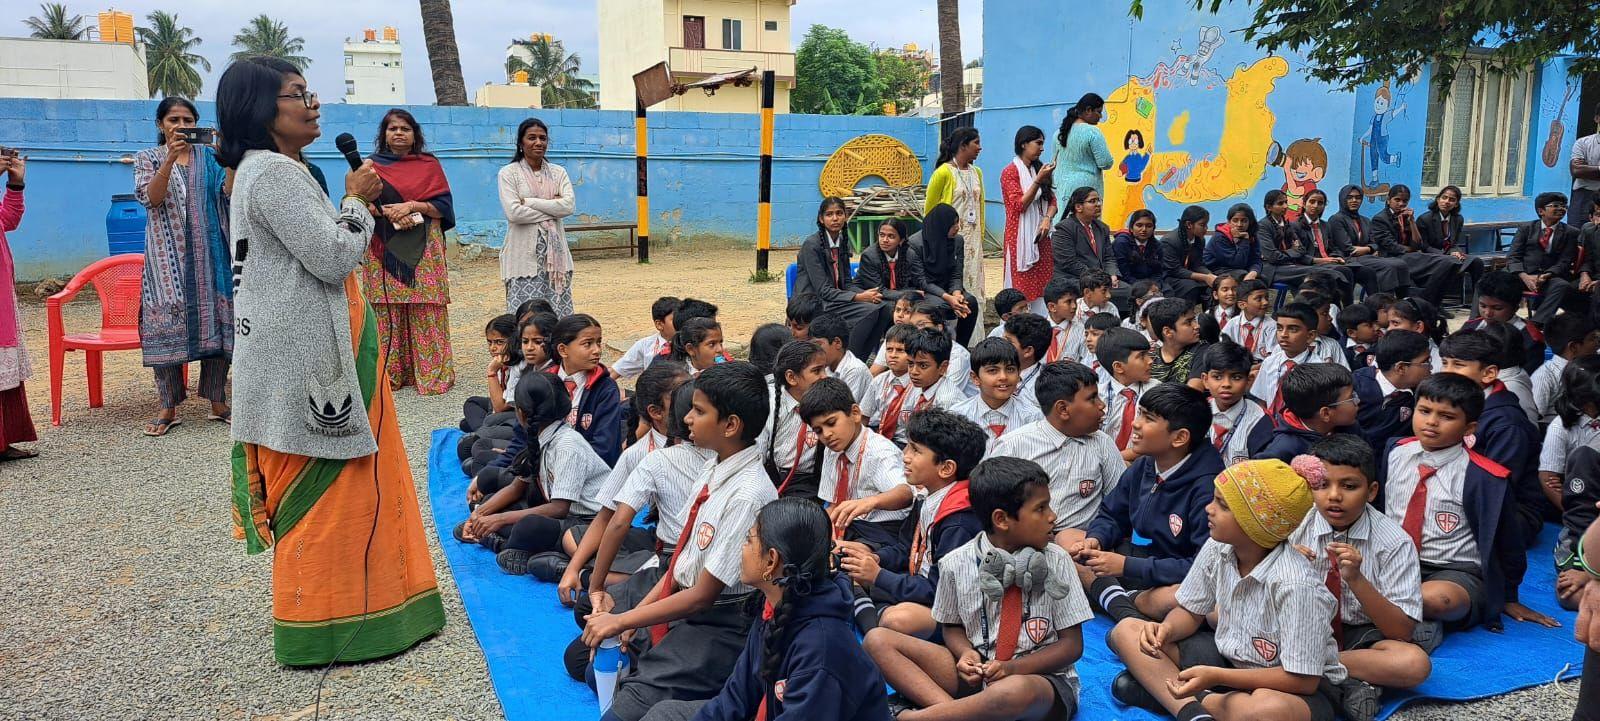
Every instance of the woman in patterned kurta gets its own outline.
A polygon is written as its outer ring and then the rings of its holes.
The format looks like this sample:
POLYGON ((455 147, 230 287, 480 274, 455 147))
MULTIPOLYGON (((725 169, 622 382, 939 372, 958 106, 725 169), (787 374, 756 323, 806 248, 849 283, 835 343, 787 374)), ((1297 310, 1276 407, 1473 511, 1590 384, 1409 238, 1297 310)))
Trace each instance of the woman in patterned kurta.
POLYGON ((1004 236, 1004 281, 1007 287, 1015 288, 1023 294, 1034 313, 1044 316, 1047 310, 1042 299, 1043 288, 1053 274, 1048 237, 1052 220, 1057 210, 1057 202, 1051 187, 1054 165, 1041 165, 1040 160, 1045 142, 1044 132, 1038 127, 1027 125, 1019 129, 1014 141, 1015 159, 1002 171, 1000 181, 1007 221, 1004 236))
POLYGON ((519 125, 517 147, 513 162, 501 168, 498 174, 499 199, 508 222, 507 233, 500 257, 502 278, 507 291, 507 313, 513 313, 525 301, 536 297, 549 301, 558 317, 573 314, 571 287, 573 267, 561 220, 575 212, 575 194, 564 168, 547 161, 549 136, 547 125, 535 118, 528 118, 519 125))
MULTIPOLYGON (((948 204, 957 212, 959 235, 966 241, 962 249, 964 263, 962 280, 966 291, 980 300, 976 307, 967 310, 976 317, 974 327, 982 329, 984 312, 982 299, 986 298, 983 252, 985 222, 984 217, 983 176, 975 161, 982 149, 979 134, 974 128, 957 128, 942 143, 935 170, 930 178, 925 201, 925 214, 941 203, 948 204)), ((971 339, 958 337, 957 342, 967 344, 971 339)))
POLYGON ((0 157, 0 172, 6 172, 6 190, 0 204, 0 461, 30 458, 38 454, 34 451, 17 447, 16 443, 37 440, 28 407, 24 383, 31 373, 30 361, 20 334, 20 310, 14 290, 14 266, 5 233, 18 229, 24 210, 23 198, 25 159, 18 157, 0 157))
POLYGON ((385 371, 392 390, 415 384, 420 396, 448 393, 455 381, 448 322, 449 287, 443 233, 454 227, 453 197, 439 161, 425 150, 423 131, 409 112, 393 108, 380 123, 375 153, 370 157, 385 186, 373 212, 377 225, 360 272, 365 290, 377 316, 378 332, 387 359, 385 371))
POLYGON ((184 364, 201 361, 199 394, 211 402, 210 420, 231 421, 227 379, 234 338, 231 262, 227 231, 227 181, 211 147, 189 145, 175 129, 195 126, 199 115, 189 100, 168 96, 157 108, 158 146, 141 151, 134 158, 136 197, 148 210, 145 255, 141 294, 140 331, 144 365, 153 369, 162 411, 145 426, 145 435, 160 436, 179 423, 175 410, 185 399, 184 364))

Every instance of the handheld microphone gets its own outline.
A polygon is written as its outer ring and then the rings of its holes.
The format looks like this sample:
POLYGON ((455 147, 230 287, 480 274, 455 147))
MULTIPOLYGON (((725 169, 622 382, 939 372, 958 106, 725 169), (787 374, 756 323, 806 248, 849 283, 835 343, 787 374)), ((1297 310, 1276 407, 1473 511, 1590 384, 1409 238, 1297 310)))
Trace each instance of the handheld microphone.
POLYGON ((356 141, 352 134, 348 133, 341 133, 335 139, 335 145, 338 150, 345 158, 349 164, 353 171, 361 166, 363 161, 359 154, 356 141))

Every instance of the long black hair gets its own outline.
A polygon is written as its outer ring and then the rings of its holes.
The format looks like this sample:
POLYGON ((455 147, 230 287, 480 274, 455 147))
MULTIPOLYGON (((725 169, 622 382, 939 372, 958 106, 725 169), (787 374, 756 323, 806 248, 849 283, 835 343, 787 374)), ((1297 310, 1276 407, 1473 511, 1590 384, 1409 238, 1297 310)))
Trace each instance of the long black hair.
MULTIPOLYGON (((801 373, 804 367, 823 352, 819 345, 810 341, 795 340, 785 344, 779 351, 775 359, 772 371, 773 381, 772 386, 773 392, 769 422, 769 441, 766 457, 767 463, 775 463, 775 449, 780 443, 777 433, 781 395, 789 390, 787 376, 789 372, 801 373)), ((800 458, 796 457, 793 462, 799 466, 800 458)))
POLYGON ((1228 209, 1227 214, 1224 218, 1224 224, 1230 223, 1233 216, 1241 213, 1245 215, 1249 223, 1246 237, 1242 239, 1234 239, 1238 242, 1252 242, 1258 228, 1258 221, 1254 209, 1247 203, 1240 202, 1235 204, 1228 209))
MULTIPOLYGON (((1045 135, 1042 129, 1031 125, 1024 125, 1019 128, 1014 139, 1014 155, 1021 157, 1024 146, 1036 140, 1043 140, 1045 135)), ((1046 184, 1040 187, 1038 197, 1046 206, 1054 201, 1054 194, 1052 184, 1046 184)), ((1036 172, 1042 168, 1043 164, 1041 160, 1036 158, 1028 165, 1036 172)))
POLYGON ((218 161, 225 168, 236 168, 248 150, 280 151, 270 132, 278 114, 278 95, 286 76, 304 74, 298 67, 282 59, 258 56, 241 60, 230 65, 219 80, 215 104, 218 116, 219 136, 218 161))
POLYGON ((721 329, 720 325, 715 319, 703 317, 696 317, 690 319, 677 329, 671 343, 670 357, 679 361, 687 361, 689 357, 688 346, 698 346, 708 337, 711 331, 721 329))
POLYGON ((797 598, 827 591, 833 583, 831 526, 827 515, 814 500, 789 496, 770 502, 759 511, 756 521, 756 534, 763 556, 769 551, 776 550, 782 564, 782 576, 772 580, 784 592, 765 625, 759 673, 768 709, 776 709, 780 702, 774 689, 785 655, 788 628, 797 598))
POLYGON ((647 422, 650 417, 649 410, 651 406, 659 407, 668 415, 667 424, 670 431, 672 410, 670 394, 689 377, 684 364, 666 359, 658 358, 643 371, 637 380, 631 401, 637 418, 647 422), (663 396, 668 396, 667 402, 663 402, 663 396))
MULTIPOLYGON (((158 104, 155 115, 158 125, 169 114, 174 107, 182 107, 188 110, 198 120, 200 116, 196 107, 189 99, 179 96, 166 96, 158 104)), ((167 140, 165 132, 158 128, 157 144, 165 144, 167 140)))
MULTIPOLYGON (((823 223, 822 219, 825 213, 831 208, 836 206, 843 210, 847 208, 841 198, 834 196, 825 196, 819 204, 816 215, 816 224, 819 236, 825 239, 829 238, 829 233, 823 223)), ((840 235, 843 236, 844 232, 842 229, 840 235)))
POLYGON ((1560 391, 1557 396, 1555 406, 1563 427, 1571 428, 1577 424, 1582 416, 1588 414, 1586 407, 1600 407, 1600 356, 1590 355, 1570 361, 1561 373, 1560 391))
POLYGON ((1180 235, 1187 243, 1190 239, 1188 233, 1188 226, 1197 222, 1202 223, 1202 233, 1198 240, 1203 243, 1209 229, 1204 227, 1208 222, 1210 215, 1207 209, 1199 205, 1190 205, 1185 208, 1179 219, 1179 229, 1180 235))
POLYGON ((778 323, 768 323, 760 326, 754 331, 749 348, 749 361, 765 374, 771 373, 779 350, 786 344, 794 339, 793 332, 785 325, 778 323))
POLYGON ((524 136, 530 128, 537 127, 545 130, 548 136, 549 131, 549 127, 541 120, 535 117, 528 117, 519 124, 514 141, 515 147, 515 152, 511 162, 518 162, 523 160, 522 141, 524 136))
POLYGON ((959 149, 969 143, 979 139, 979 132, 974 127, 962 127, 952 131, 941 143, 935 166, 937 168, 953 160, 954 156, 959 149))
POLYGON ((550 424, 564 422, 571 409, 571 399, 564 384, 553 374, 529 371, 520 376, 514 394, 514 400, 518 415, 523 424, 527 440, 525 448, 513 458, 509 468, 514 475, 529 479, 530 495, 536 488, 538 493, 543 494, 538 478, 542 461, 542 448, 539 441, 539 434, 550 424))
POLYGON ((519 326, 514 315, 510 314, 503 314, 493 318, 486 324, 485 333, 493 332, 498 333, 505 338, 507 360, 506 364, 508 368, 520 363, 522 358, 520 337, 518 335, 519 326))
POLYGON ((546 355, 553 361, 560 365, 561 360, 558 350, 558 346, 570 344, 585 330, 589 328, 600 328, 601 324, 592 316, 584 313, 576 313, 560 318, 546 338, 546 355))
POLYGON ((1059 146, 1065 147, 1072 127, 1085 111, 1104 108, 1105 100, 1097 94, 1092 92, 1083 94, 1074 106, 1068 109, 1061 123, 1057 138, 1059 146))
MULTIPOLYGON (((378 125, 377 136, 374 146, 379 152, 390 152, 386 142, 386 132, 387 126, 392 118, 399 118, 409 125, 414 135, 414 141, 409 154, 425 154, 425 141, 423 131, 420 125, 409 111, 401 108, 392 108, 384 116, 378 125)), ((520 148, 520 134, 517 142, 520 148)))

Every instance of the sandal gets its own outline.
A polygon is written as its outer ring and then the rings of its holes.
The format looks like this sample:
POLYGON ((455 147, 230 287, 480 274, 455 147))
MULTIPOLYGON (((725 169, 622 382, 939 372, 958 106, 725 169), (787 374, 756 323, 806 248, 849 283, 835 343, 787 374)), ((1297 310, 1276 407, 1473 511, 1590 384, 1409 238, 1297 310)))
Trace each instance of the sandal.
POLYGON ((33 450, 25 449, 14 446, 10 446, 2 453, 0 453, 0 461, 21 460, 34 458, 38 456, 38 452, 33 450))
POLYGON ((157 437, 166 435, 171 428, 181 424, 182 420, 177 418, 167 419, 163 419, 159 417, 151 420, 143 432, 145 436, 157 437))
POLYGON ((207 420, 218 421, 231 425, 231 409, 219 415, 214 413, 207 416, 207 420))

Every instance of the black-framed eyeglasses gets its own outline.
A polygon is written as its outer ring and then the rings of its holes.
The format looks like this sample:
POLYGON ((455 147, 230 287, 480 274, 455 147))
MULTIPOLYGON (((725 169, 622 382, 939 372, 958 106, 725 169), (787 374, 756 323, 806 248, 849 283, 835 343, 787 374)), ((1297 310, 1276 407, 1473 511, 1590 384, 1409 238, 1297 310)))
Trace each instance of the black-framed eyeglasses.
POLYGON ((280 99, 296 99, 301 100, 307 109, 313 108, 317 103, 318 95, 314 92, 306 91, 292 94, 282 94, 275 96, 280 99))

